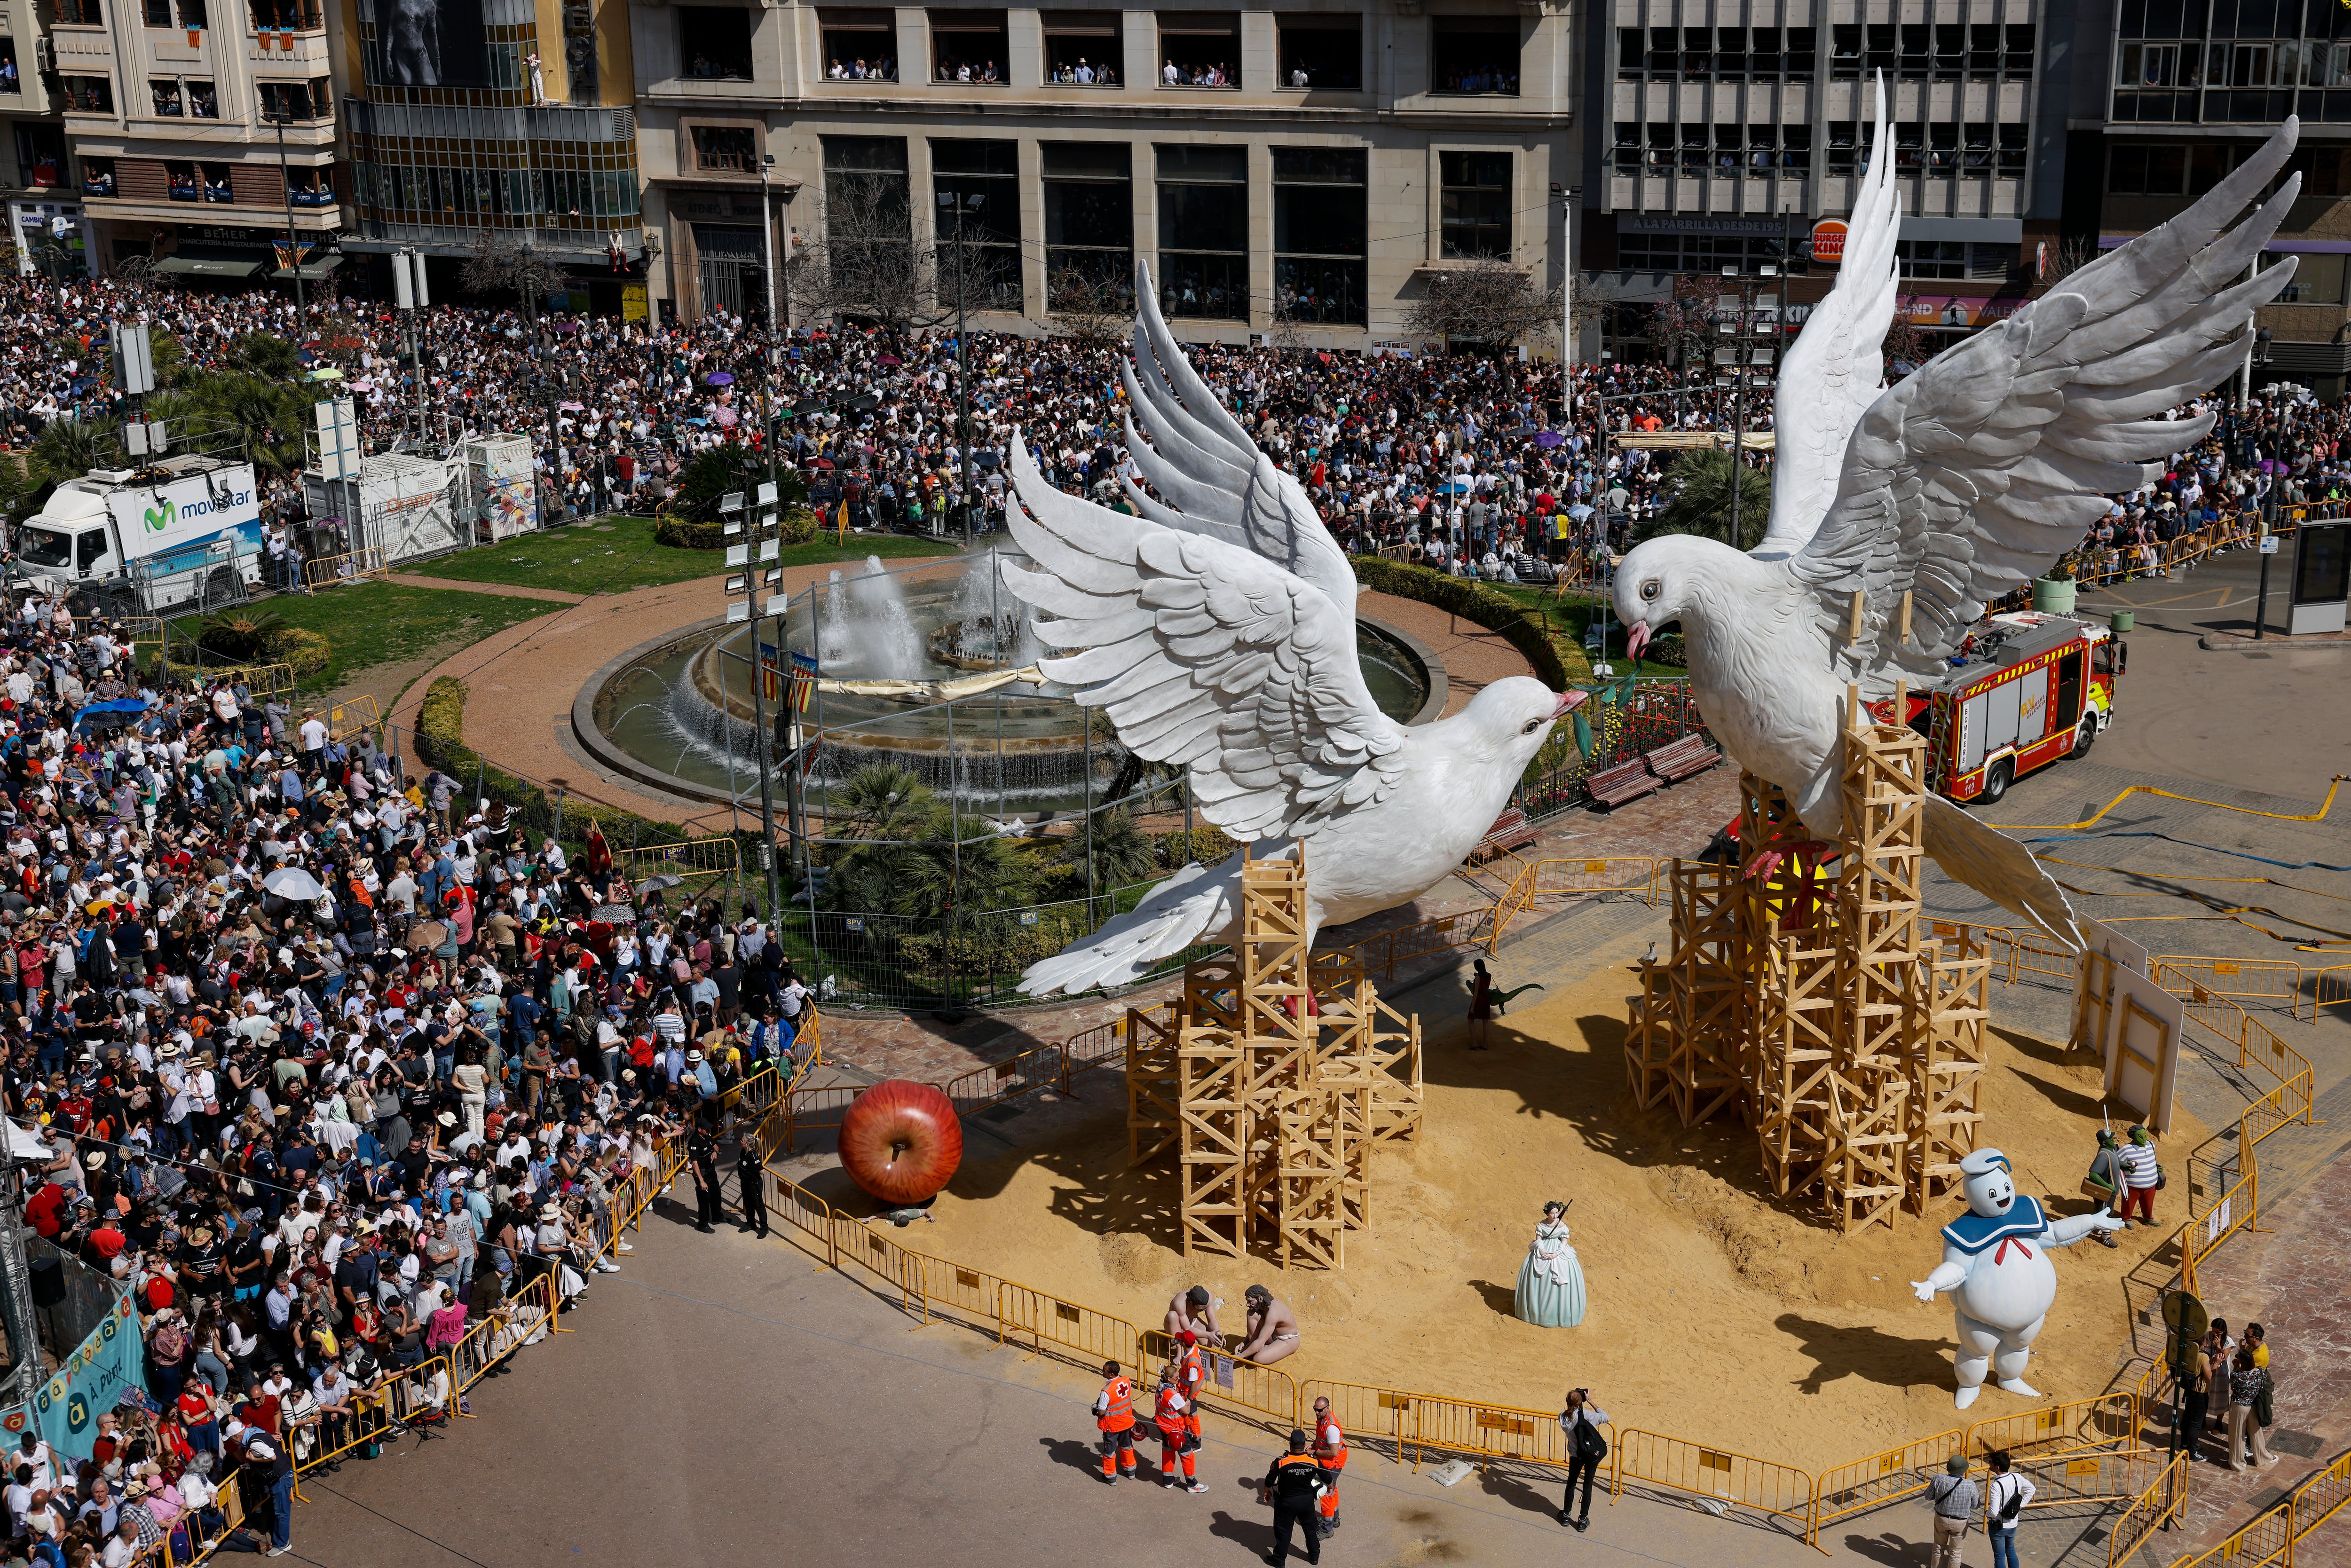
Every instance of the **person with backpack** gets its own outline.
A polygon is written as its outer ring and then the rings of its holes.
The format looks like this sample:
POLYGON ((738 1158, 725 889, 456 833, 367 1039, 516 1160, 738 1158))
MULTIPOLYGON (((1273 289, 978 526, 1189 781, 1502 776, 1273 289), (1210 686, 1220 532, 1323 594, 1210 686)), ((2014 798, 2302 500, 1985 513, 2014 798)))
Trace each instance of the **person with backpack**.
POLYGON ((2015 1544, 2017 1524, 2023 1509, 2032 1501, 2037 1490, 2031 1478, 2013 1472, 2011 1455, 2005 1450, 1994 1450, 1986 1457, 1991 1478, 1986 1494, 1986 1524, 1991 1548, 1993 1568, 2019 1568, 2015 1544))
POLYGON ((1609 1422, 1608 1415, 1591 1402, 1588 1389, 1579 1388, 1569 1391, 1558 1420, 1566 1438, 1571 1457, 1565 1493, 1558 1521, 1580 1531, 1588 1529, 1592 1490, 1598 1466, 1608 1457, 1608 1443, 1599 1428, 1609 1422), (1575 1490, 1580 1476, 1583 1490, 1580 1515, 1575 1512, 1575 1490))

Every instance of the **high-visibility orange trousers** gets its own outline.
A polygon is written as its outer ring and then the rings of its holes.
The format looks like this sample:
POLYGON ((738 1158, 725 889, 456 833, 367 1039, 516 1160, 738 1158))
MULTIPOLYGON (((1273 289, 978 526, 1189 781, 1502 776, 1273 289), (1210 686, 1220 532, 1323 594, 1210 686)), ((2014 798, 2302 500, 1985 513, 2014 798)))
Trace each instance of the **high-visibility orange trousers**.
POLYGON ((1104 1476, 1114 1479, 1121 1470, 1129 1475, 1134 1474, 1137 1467, 1134 1446, 1134 1427, 1130 1426, 1117 1430, 1102 1430, 1099 1432, 1104 1476))
POLYGON ((1163 1477, 1173 1477, 1180 1459, 1182 1473, 1187 1481, 1195 1479, 1195 1460, 1189 1441, 1190 1434, 1182 1427, 1171 1431, 1163 1427, 1160 1430, 1162 1443, 1161 1469, 1163 1477))
POLYGON ((1321 1500, 1320 1507, 1322 1517, 1326 1520, 1337 1518, 1339 1505, 1338 1475, 1343 1470, 1348 1456, 1348 1450, 1343 1448, 1333 1457, 1322 1462, 1332 1477, 1321 1500))

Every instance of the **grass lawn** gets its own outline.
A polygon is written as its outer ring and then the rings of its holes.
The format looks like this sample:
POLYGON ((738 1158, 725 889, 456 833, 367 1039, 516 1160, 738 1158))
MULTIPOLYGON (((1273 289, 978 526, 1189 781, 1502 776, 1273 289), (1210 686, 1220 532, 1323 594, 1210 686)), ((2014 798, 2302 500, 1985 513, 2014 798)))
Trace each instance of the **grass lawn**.
MULTIPOLYGON (((676 549, 656 543, 651 517, 615 517, 601 525, 573 525, 413 564, 415 574, 459 580, 552 589, 577 593, 618 592, 685 580, 723 571, 723 551, 676 549)), ((852 535, 838 545, 828 536, 782 550, 779 564, 784 567, 862 559, 871 555, 893 558, 942 554, 942 546, 913 538, 852 535)))
MULTIPOLYGON (((565 608, 548 601, 370 582, 308 596, 277 595, 256 608, 293 625, 318 632, 328 639, 334 650, 329 666, 308 684, 312 690, 331 690, 353 674, 380 664, 415 657, 447 643, 477 641, 517 623, 565 608)), ((172 622, 175 660, 183 633, 193 639, 202 618, 190 616, 172 622)))
MULTIPOLYGON (((1583 635, 1599 614, 1599 598, 1593 594, 1572 592, 1562 598, 1545 588, 1490 583, 1483 585, 1520 605, 1533 621, 1548 624, 1552 643, 1573 679, 1590 679, 1590 665, 1595 652, 1583 647, 1583 635)), ((1612 612, 1607 620, 1607 653, 1618 676, 1628 672, 1624 655, 1625 628, 1612 612)), ((1685 668, 1643 660, 1635 662, 1637 674, 1678 677, 1687 674, 1685 668)))

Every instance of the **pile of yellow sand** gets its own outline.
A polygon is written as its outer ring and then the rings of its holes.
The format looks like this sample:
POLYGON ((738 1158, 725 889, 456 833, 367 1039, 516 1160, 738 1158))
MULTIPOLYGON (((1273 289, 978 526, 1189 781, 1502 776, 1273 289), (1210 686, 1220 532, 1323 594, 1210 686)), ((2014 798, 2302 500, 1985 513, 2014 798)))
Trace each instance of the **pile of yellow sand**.
MULTIPOLYGON (((1606 967, 1496 1022, 1490 1052, 1467 1052, 1458 1022, 1429 1020, 1423 1139, 1374 1155, 1371 1227, 1347 1236, 1343 1270, 1323 1271, 1180 1256, 1173 1164, 1128 1169, 1123 1095, 1107 1077, 1088 1092, 1104 1113, 1053 1145, 989 1159, 969 1141, 965 1166, 927 1226, 894 1236, 913 1246, 1156 1327, 1171 1295, 1197 1280, 1224 1299, 1227 1325, 1238 1329, 1243 1287, 1259 1281, 1292 1303, 1302 1323, 1301 1350, 1281 1364, 1293 1375, 1552 1409, 1566 1388, 1584 1385, 1618 1426, 1667 1432, 1813 1469, 2035 1403, 1990 1388, 1966 1417, 1953 1413, 1949 1297, 1926 1306, 1908 1289, 1940 1260, 1937 1231, 1959 1204, 1844 1239, 1811 1208, 1773 1199, 1761 1180, 1752 1134, 1730 1120, 1684 1131, 1667 1111, 1633 1111, 1622 1054, 1627 968, 1606 967), (1578 1329, 1538 1330, 1512 1316, 1513 1285, 1544 1199, 1575 1199, 1570 1218, 1591 1306, 1578 1329)), ((2053 1044, 1996 1036, 1982 1097, 1984 1141, 2008 1153, 2022 1186, 2073 1214, 2098 1124, 2097 1069, 2053 1044)), ((2085 1397, 2107 1389, 2126 1335, 2124 1276, 2164 1234, 2134 1228, 2115 1251, 2085 1243, 2056 1253, 2061 1293, 2033 1353, 2028 1378, 2049 1399, 2085 1397)), ((2175 1171, 2204 1133, 2184 1116, 2166 1145, 2175 1171)), ((2184 1182, 2159 1197, 2158 1216, 2177 1220, 2184 1182)), ((824 1194, 846 1180, 834 1171, 813 1184, 824 1194)))

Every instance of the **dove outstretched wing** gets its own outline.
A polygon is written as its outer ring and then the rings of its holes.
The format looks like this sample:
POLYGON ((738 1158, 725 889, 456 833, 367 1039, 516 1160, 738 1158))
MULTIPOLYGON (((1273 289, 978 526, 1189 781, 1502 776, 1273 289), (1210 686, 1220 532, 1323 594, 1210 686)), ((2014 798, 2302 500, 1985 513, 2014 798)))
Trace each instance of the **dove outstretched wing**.
POLYGON ((1351 566, 1295 478, 1276 466, 1205 384, 1181 352, 1161 315, 1148 267, 1138 267, 1138 307, 1132 362, 1120 366, 1129 404, 1125 423, 1127 453, 1148 489, 1122 470, 1121 485, 1142 516, 1166 528, 1219 539, 1283 567, 1320 591, 1345 616, 1353 616, 1357 587, 1351 566))
POLYGON ((1017 434, 1010 446, 1016 507, 1008 515, 1011 530, 1035 570, 1006 562, 1003 578, 1015 595, 1053 617, 1036 627, 1048 644, 1081 651, 1040 662, 1044 674, 1074 688, 1079 702, 1105 709, 1123 743, 1146 760, 1185 767, 1202 815, 1237 840, 1311 835, 1344 813, 1382 800, 1399 779, 1409 753, 1406 732, 1375 707, 1358 665, 1352 590, 1343 607, 1312 580, 1217 532, 1193 531, 1096 507, 1048 485, 1017 434))
POLYGON ((1879 697, 1899 678, 1936 675, 1991 600, 2047 570, 2106 511, 2105 495, 2144 484, 2154 463, 2202 439, 2215 417, 2153 418, 2210 388, 2243 360, 2252 308, 2271 301, 2294 276, 2290 258, 2234 282, 2259 255, 2299 193, 2298 173, 2240 225, 2225 227, 2279 173, 2298 138, 2291 120, 2273 140, 2179 217, 2063 279, 2056 290, 1948 350, 1873 403, 1854 433, 1834 505, 1810 542, 1786 563, 1828 636, 1837 675, 1879 697), (1854 591, 1865 594, 1862 636, 1850 642, 1844 635, 1854 591), (1901 638, 1898 610, 1904 591, 1913 595, 1910 637, 1901 638))
POLYGON ((1803 549, 1834 500, 1851 434, 1865 412, 1885 391, 1882 346, 1895 313, 1898 278, 1896 246, 1901 201, 1891 176, 1894 155, 1882 79, 1876 85, 1875 151, 1853 205, 1836 282, 1825 298, 1813 307, 1797 340, 1787 350, 1772 403, 1775 443, 1769 529, 1752 554, 1775 559, 1803 549))

